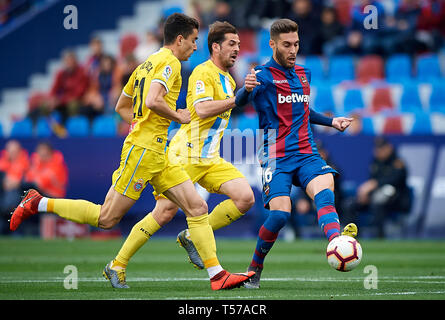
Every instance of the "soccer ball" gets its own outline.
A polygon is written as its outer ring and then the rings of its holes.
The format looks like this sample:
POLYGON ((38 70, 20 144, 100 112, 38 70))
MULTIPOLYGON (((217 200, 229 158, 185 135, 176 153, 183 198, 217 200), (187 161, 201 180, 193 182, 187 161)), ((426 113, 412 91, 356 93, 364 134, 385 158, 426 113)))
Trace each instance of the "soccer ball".
POLYGON ((344 272, 350 271, 357 267, 361 261, 362 255, 362 250, 361 246, 357 240, 349 236, 343 235, 337 237, 330 241, 327 247, 326 254, 329 265, 335 269, 344 272))

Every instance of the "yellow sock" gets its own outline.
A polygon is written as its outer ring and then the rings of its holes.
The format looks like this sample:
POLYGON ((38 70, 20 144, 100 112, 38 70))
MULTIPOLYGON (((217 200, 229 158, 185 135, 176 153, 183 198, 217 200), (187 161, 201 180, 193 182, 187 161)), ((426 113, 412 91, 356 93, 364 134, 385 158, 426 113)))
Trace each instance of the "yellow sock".
POLYGON ((58 199, 48 199, 48 204, 47 208, 48 212, 52 212, 65 219, 75 222, 83 224, 88 224, 92 226, 97 227, 100 214, 101 205, 98 205, 88 201, 84 200, 58 199))
POLYGON ((218 266, 220 265, 216 254, 216 244, 212 228, 209 224, 208 214, 195 217, 187 217, 188 229, 189 229, 190 237, 196 248, 202 260, 206 269, 210 267, 218 266))
POLYGON ((117 263, 113 262, 113 266, 116 265, 126 268, 130 259, 145 243, 161 226, 156 222, 151 213, 150 213, 136 224, 134 226, 115 259, 117 263))
POLYGON ((226 199, 228 200, 223 201, 217 205, 209 215, 209 223, 213 230, 217 230, 230 224, 244 215, 242 212, 240 212, 231 199, 226 199))

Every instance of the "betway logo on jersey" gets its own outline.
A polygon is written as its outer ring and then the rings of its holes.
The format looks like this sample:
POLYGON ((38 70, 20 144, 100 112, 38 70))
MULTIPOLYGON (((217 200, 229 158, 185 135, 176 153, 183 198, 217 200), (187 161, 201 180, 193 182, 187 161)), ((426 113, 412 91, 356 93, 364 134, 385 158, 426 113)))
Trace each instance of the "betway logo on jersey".
POLYGON ((279 104, 288 103, 292 103, 301 102, 308 103, 309 101, 309 95, 300 95, 302 94, 293 93, 290 95, 286 95, 286 96, 279 93, 278 96, 278 102, 279 104))

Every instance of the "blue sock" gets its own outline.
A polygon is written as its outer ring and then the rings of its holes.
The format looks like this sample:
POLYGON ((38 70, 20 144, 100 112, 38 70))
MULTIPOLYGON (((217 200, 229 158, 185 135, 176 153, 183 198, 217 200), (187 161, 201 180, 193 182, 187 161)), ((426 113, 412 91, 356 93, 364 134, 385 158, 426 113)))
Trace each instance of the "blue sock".
POLYGON ((324 189, 316 195, 315 194, 314 201, 317 209, 318 223, 319 226, 327 237, 328 241, 330 241, 334 238, 340 235, 340 227, 338 215, 336 211, 335 204, 335 196, 332 190, 328 189, 324 189))
POLYGON ((271 210, 268 217, 260 229, 255 250, 252 261, 250 266, 255 267, 263 268, 263 263, 266 256, 272 247, 278 236, 280 230, 283 228, 290 216, 290 213, 284 211, 276 210, 271 210))

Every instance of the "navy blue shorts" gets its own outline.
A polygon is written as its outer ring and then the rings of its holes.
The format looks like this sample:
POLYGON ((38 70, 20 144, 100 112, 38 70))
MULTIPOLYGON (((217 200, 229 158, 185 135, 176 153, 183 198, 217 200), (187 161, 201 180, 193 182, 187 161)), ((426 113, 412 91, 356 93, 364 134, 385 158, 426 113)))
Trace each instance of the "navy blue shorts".
POLYGON ((301 154, 283 157, 284 158, 270 159, 268 160, 261 165, 262 169, 262 183, 263 187, 262 194, 264 206, 268 208, 269 201, 274 198, 280 196, 290 196, 291 189, 292 185, 299 186, 305 190, 309 182, 316 177, 327 173, 338 174, 338 172, 328 165, 322 157, 317 153, 315 154, 301 154))

